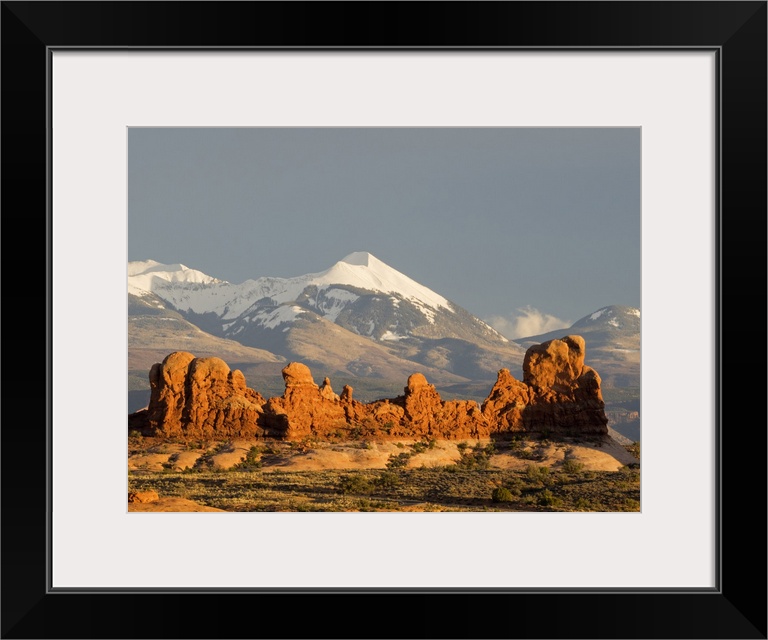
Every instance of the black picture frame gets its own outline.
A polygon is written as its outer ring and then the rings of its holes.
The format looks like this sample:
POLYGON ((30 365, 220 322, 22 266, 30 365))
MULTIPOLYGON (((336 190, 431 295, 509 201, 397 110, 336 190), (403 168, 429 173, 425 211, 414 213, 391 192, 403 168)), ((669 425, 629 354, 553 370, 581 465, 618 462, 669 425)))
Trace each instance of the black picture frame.
MULTIPOLYGON (((6 223, 3 288, 5 334, 15 349, 6 355, 2 391, 5 418, 2 430, 2 638, 280 637, 609 638, 766 638, 766 460, 764 335, 766 299, 766 2, 272 2, 10 2, 2 2, 2 202, 6 223), (719 462, 715 479, 719 518, 717 588, 711 591, 547 592, 524 593, 383 591, 254 593, 243 592, 143 593, 139 590, 105 593, 52 593, 49 589, 49 471, 52 461, 47 439, 51 415, 50 329, 51 325, 50 251, 49 54, 56 47, 107 48, 273 47, 278 48, 576 48, 710 48, 718 53, 720 108, 718 191, 718 391, 717 406, 719 462), (746 280, 751 296, 745 300, 740 285, 746 280), (40 451, 31 465, 25 451, 40 451), (287 608, 297 613, 287 620, 281 612, 287 608), (158 612, 149 624, 144 612, 158 612), (229 608, 241 615, 222 616, 229 608)), ((675 363, 686 376, 684 363, 675 363)))

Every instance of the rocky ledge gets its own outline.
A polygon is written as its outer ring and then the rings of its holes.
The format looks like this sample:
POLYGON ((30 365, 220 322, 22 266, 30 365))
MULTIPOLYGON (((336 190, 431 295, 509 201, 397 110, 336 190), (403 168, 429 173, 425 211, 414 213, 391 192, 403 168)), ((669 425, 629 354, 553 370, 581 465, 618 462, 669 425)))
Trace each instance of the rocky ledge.
POLYGON ((243 373, 233 370, 220 358, 197 358, 188 352, 174 352, 152 367, 149 374, 151 396, 148 408, 129 416, 129 428, 141 429, 157 437, 222 440, 239 437, 266 437, 300 441, 306 437, 346 437, 466 439, 529 433, 546 433, 565 436, 600 436, 609 433, 598 372, 584 365, 585 342, 582 337, 573 335, 529 347, 524 360, 522 381, 515 379, 507 369, 500 370, 495 384, 483 404, 472 401, 445 401, 421 373, 415 373, 408 378, 403 394, 395 398, 363 403, 353 400, 353 387, 345 386, 339 395, 335 393, 328 378, 317 386, 307 365, 294 361, 281 371, 286 385, 283 395, 265 400, 259 393, 247 387, 243 373))

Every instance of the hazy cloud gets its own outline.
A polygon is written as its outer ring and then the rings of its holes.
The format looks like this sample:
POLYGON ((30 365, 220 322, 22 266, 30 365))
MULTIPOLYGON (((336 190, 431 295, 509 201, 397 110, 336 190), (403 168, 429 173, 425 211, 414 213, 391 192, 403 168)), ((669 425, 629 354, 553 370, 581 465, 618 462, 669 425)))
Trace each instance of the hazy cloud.
POLYGON ((570 327, 572 322, 568 320, 563 320, 552 315, 540 311, 530 305, 518 309, 516 314, 508 316, 495 315, 485 319, 487 323, 507 338, 512 339, 537 335, 564 328, 570 327))

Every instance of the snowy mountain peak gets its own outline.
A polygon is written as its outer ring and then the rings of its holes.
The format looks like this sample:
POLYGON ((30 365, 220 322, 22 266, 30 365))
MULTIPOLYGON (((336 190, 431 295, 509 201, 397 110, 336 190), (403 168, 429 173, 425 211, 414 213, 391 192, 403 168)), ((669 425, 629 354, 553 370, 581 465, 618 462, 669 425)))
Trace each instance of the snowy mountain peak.
POLYGON ((501 368, 522 359, 522 350, 465 310, 365 251, 355 251, 323 271, 286 278, 263 276, 236 284, 218 280, 180 264, 168 265, 153 261, 129 263, 128 292, 147 297, 144 301, 180 314, 183 318, 213 335, 295 359, 296 350, 316 360, 327 351, 331 363, 338 356, 355 377, 379 370, 372 363, 379 358, 404 358, 410 368, 420 366, 443 368, 458 377, 478 376, 491 378, 501 368))
POLYGON ((380 262, 371 254, 362 250, 361 252, 354 252, 349 254, 340 261, 351 265, 366 266, 371 266, 372 261, 380 262))
POLYGON ((362 251, 349 254, 326 271, 313 275, 310 283, 318 285, 345 285, 383 293, 398 295, 422 307, 452 309, 447 299, 391 267, 368 252, 362 251))
POLYGON ((599 309, 591 314, 580 319, 572 326, 578 328, 594 325, 609 326, 615 328, 630 327, 634 328, 639 327, 640 317, 640 310, 636 308, 627 306, 614 305, 599 309))
POLYGON ((153 286, 158 280, 171 283, 210 284, 225 282, 194 269, 191 269, 180 263, 170 264, 165 264, 152 260, 145 261, 133 261, 128 263, 128 277, 129 293, 136 295, 143 295, 153 291, 153 286))
MULTIPOLYGON (((291 278, 263 277, 236 285, 212 277, 180 264, 167 265, 152 260, 129 263, 128 275, 129 293, 136 295, 156 294, 180 310, 201 313, 212 312, 226 319, 234 319, 259 300, 270 298, 275 304, 289 304, 296 300, 308 286, 316 286, 319 292, 332 290, 340 285, 388 295, 411 302, 418 307, 431 323, 435 312, 441 308, 453 312, 453 307, 447 299, 389 266, 368 252, 360 251, 350 254, 325 271, 291 278)), ((349 297, 350 293, 336 293, 335 297, 349 297)))

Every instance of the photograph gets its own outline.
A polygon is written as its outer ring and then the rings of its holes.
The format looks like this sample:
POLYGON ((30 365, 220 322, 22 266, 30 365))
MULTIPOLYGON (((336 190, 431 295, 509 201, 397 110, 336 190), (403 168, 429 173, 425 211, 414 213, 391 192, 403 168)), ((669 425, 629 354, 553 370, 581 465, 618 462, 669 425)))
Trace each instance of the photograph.
POLYGON ((128 511, 604 512, 640 511, 641 129, 636 127, 133 128, 128 129, 128 511))
POLYGON ((765 374, 747 346, 755 302, 742 292, 766 292, 766 0, 737 2, 251 3, 38 2, 2 0, 3 200, 6 216, 5 334, 1 638, 433 637, 454 638, 757 638, 767 638, 765 561, 766 437, 743 390, 765 387, 765 374), (277 604, 300 615, 274 616, 277 604))

